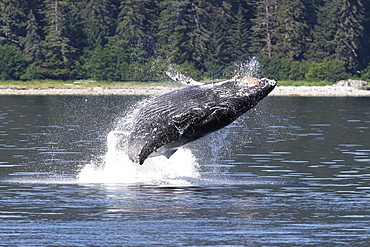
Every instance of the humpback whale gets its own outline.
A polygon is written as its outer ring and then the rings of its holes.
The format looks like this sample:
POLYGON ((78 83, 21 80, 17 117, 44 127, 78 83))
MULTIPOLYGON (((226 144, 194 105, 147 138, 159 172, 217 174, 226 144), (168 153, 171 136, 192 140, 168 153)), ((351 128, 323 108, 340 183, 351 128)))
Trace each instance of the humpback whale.
MULTIPOLYGON (((252 108, 272 91, 276 85, 276 81, 264 78, 257 78, 249 77, 241 78, 235 77, 229 80, 204 84, 189 80, 181 81, 185 84, 189 84, 194 85, 183 88, 149 99, 136 113, 131 122, 130 131, 127 137, 127 152, 130 159, 135 162, 141 164, 150 156, 164 155, 168 158, 181 146, 227 126, 243 114, 252 108)), ((172 78, 175 76, 169 74, 172 78)))

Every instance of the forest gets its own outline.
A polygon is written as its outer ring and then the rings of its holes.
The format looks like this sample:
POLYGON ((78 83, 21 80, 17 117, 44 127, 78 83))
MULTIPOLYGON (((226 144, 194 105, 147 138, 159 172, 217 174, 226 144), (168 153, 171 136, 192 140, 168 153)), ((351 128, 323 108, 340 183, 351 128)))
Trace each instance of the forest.
POLYGON ((88 79, 110 81, 163 81, 165 71, 172 68, 196 79, 212 79, 227 78, 239 73, 251 58, 256 58, 259 63, 259 76, 280 80, 301 80, 334 82, 341 79, 356 78, 370 81, 370 0, 169 0, 0 0, 0 80, 31 80, 42 79, 65 80, 88 79))

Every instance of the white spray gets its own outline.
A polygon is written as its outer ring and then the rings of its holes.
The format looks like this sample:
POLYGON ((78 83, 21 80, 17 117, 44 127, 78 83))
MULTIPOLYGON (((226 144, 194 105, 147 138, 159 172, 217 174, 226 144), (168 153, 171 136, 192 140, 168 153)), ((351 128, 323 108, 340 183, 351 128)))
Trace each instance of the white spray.
POLYGON ((235 67, 234 74, 241 78, 248 77, 259 77, 260 68, 260 64, 257 58, 258 57, 253 56, 244 61, 235 62, 235 67))
POLYGON ((121 120, 117 125, 116 130, 110 132, 107 137, 107 151, 102 162, 92 162, 88 165, 82 168, 77 177, 79 183, 109 183, 138 184, 187 186, 192 184, 200 178, 199 165, 191 151, 185 148, 181 148, 169 159, 163 156, 158 156, 147 159, 143 165, 132 162, 128 157, 126 149, 128 144, 126 138, 130 131, 128 127, 130 122, 135 114, 133 110, 126 118, 121 120))

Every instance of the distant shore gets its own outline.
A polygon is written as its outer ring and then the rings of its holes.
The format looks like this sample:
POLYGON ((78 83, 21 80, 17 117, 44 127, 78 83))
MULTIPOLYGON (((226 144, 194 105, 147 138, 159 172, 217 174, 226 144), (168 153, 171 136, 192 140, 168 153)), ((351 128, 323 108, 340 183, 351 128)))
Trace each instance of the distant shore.
MULTIPOLYGON (((40 88, 9 86, 0 88, 0 95, 160 95, 177 89, 180 87, 162 86, 152 86, 144 87, 146 86, 124 87, 102 87, 98 86, 90 87, 41 88, 40 88)), ((370 90, 361 90, 348 86, 277 86, 270 94, 270 96, 297 96, 320 97, 320 96, 327 97, 370 97, 370 90)))

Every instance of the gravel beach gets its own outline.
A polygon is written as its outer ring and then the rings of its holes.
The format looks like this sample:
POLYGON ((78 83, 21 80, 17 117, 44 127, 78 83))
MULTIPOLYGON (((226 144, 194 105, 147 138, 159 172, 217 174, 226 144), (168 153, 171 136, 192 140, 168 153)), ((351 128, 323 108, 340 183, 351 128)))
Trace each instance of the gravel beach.
MULTIPOLYGON (((179 87, 156 86, 146 87, 117 87, 113 88, 107 87, 86 87, 46 88, 48 89, 40 88, 28 88, 13 86, 6 86, 1 88, 0 89, 0 95, 159 95, 178 89, 179 87)), ((349 86, 335 86, 277 86, 270 94, 270 96, 308 96, 313 97, 317 96, 332 97, 370 97, 370 90, 362 90, 349 86)))

